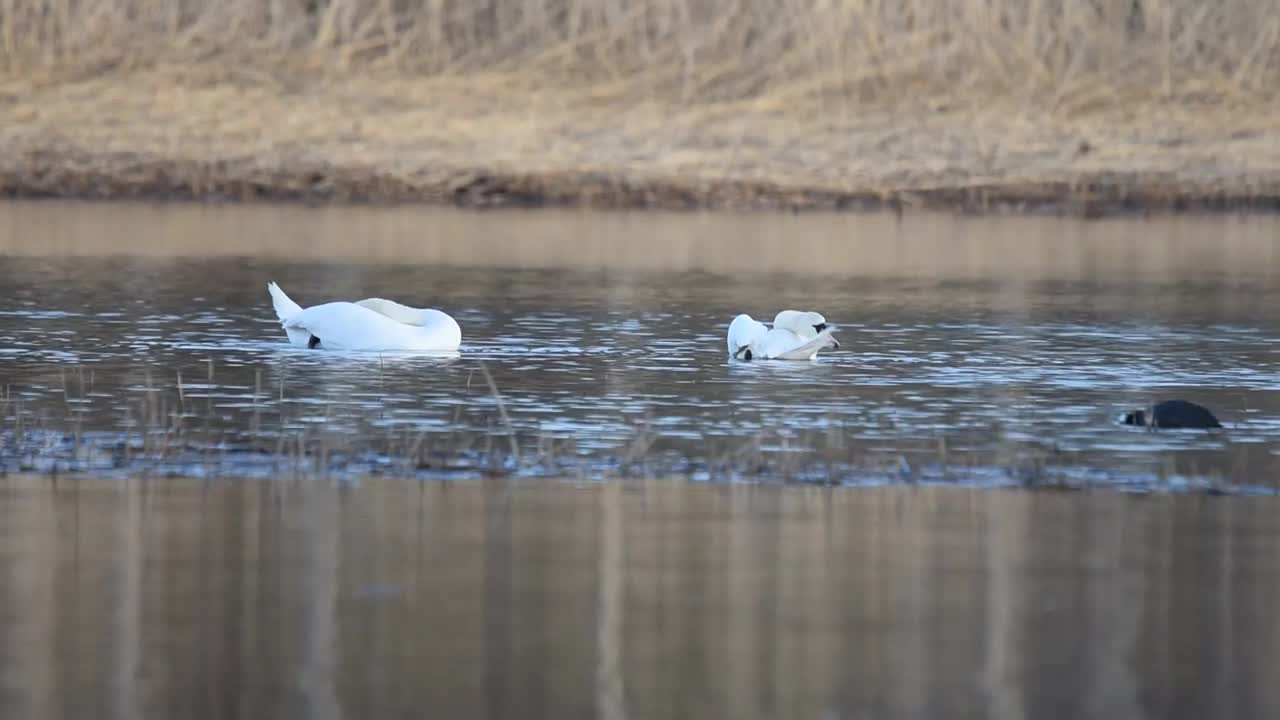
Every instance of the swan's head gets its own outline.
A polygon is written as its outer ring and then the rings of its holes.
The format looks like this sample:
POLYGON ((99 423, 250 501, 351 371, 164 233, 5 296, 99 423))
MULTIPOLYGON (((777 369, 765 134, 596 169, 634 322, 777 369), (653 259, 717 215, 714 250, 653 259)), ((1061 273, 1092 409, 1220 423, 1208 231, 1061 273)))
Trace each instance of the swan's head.
MULTIPOLYGON (((807 340, 813 339, 825 331, 832 331, 836 328, 827 322, 822 314, 816 312, 806 311, 785 310, 778 313, 774 321, 774 327, 789 330, 802 339, 807 340)), ((831 337, 832 347, 838 348, 840 343, 831 337)))

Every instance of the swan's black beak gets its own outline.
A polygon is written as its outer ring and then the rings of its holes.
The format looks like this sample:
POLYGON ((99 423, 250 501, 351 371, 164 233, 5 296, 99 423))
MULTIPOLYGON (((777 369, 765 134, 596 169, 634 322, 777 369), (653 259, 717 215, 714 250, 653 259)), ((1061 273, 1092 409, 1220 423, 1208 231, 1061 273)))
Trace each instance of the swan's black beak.
POLYGON ((734 354, 733 358, 749 361, 753 358, 749 345, 740 347, 734 354))
POLYGON ((831 340, 833 344, 833 349, 839 349, 841 346, 838 340, 833 336, 831 336, 831 340))
POLYGON ((820 333, 824 331, 828 326, 826 323, 821 323, 813 325, 816 332, 820 333))

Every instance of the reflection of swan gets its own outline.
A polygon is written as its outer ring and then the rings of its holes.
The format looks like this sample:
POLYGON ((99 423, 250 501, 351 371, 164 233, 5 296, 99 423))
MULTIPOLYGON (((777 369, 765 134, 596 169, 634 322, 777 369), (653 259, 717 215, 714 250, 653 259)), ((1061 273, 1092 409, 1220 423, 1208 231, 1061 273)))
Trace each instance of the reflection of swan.
POLYGON ((332 372, 332 377, 344 382, 350 381, 352 372, 368 373, 371 363, 385 373, 401 371, 410 373, 421 372, 427 369, 448 367, 460 361, 461 356, 457 353, 433 353, 407 351, 320 353, 301 353, 293 346, 281 346, 277 343, 269 352, 262 353, 261 357, 276 365, 310 369, 316 372, 332 372))
POLYGON ((432 309, 418 309, 380 298, 367 299, 356 302, 331 302, 303 309, 291 300, 273 281, 267 285, 274 308, 291 343, 301 347, 340 350, 350 350, 456 352, 461 342, 461 331, 456 321, 446 313, 432 309))
POLYGON ((819 351, 827 347, 840 348, 832 334, 834 327, 829 326, 821 314, 814 312, 783 310, 775 317, 772 329, 746 314, 739 314, 730 324, 727 337, 727 348, 731 357, 747 360, 758 359, 779 359, 796 360, 815 359, 819 351))

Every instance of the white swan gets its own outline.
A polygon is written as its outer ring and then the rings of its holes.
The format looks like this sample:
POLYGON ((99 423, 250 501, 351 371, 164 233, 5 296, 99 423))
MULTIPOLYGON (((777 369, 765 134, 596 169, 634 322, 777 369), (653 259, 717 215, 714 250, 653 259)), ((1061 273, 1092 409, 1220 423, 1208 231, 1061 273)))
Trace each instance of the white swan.
POLYGON ((821 314, 814 312, 785 310, 778 313, 774 320, 772 329, 746 314, 738 314, 730 324, 727 337, 727 350, 732 358, 745 360, 762 359, 812 360, 816 358, 819 351, 826 348, 840 348, 839 344, 833 336, 834 326, 828 325, 821 314))
POLYGON ((461 330, 456 321, 446 313, 432 309, 418 309, 380 298, 367 299, 356 302, 331 302, 303 309, 289 298, 276 283, 270 282, 267 286, 276 313, 291 343, 298 347, 346 350, 456 352, 461 344, 461 330))

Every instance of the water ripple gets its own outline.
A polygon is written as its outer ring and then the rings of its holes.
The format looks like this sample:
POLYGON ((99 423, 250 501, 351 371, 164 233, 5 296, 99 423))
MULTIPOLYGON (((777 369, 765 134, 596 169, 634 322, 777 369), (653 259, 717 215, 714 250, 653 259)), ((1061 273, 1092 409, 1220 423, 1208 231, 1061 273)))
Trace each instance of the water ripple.
MULTIPOLYGON (((902 280, 899 303, 880 302, 843 289, 803 299, 838 324, 843 348, 812 363, 735 363, 724 358, 722 328, 740 308, 767 315, 743 287, 675 276, 645 276, 655 291, 623 301, 575 273, 415 270, 363 277, 360 291, 394 297, 425 279, 443 290, 471 285, 519 288, 519 294, 469 295, 469 305, 448 308, 465 325, 462 352, 445 356, 307 351, 287 345, 261 288, 268 276, 286 278, 304 271, 290 266, 258 267, 244 280, 239 266, 185 269, 176 285, 164 267, 138 270, 147 301, 113 303, 91 264, 69 260, 34 272, 10 257, 0 267, 18 297, 38 296, 37 281, 62 287, 59 302, 0 310, 0 359, 5 371, 5 431, 13 438, 18 420, 77 434, 77 441, 129 447, 121 438, 145 419, 200 426, 201 441, 223 448, 254 445, 273 450, 290 432, 321 433, 348 446, 366 435, 428 433, 438 439, 452 430, 517 434, 530 444, 572 437, 575 455, 605 457, 652 434, 651 453, 708 458, 710 448, 767 464, 795 453, 796 443, 822 443, 912 466, 913 477, 936 477, 964 466, 970 478, 1004 476, 1027 463, 1057 468, 1068 477, 1205 477, 1274 475, 1280 429, 1280 377, 1275 320, 1237 310, 1254 306, 1220 302, 1217 317, 1185 316, 1178 289, 1145 297, 1147 316, 1101 315, 1074 296, 1042 289, 1021 313, 993 312, 1002 302, 994 288, 978 282, 924 293, 915 281, 902 280), (1123 410, 1175 395, 1213 406, 1228 426, 1228 435, 1149 433, 1117 424, 1123 410), (945 447, 947 462, 913 463, 908 458, 945 447), (486 371, 501 391, 501 406, 489 391, 486 371), (189 310, 192 296, 207 298, 198 310, 189 310)), ((380 467, 392 456, 352 450, 358 467, 380 467)), ((323 300, 322 288, 301 286, 298 299, 323 300)), ((895 283, 883 280, 873 292, 893 296, 895 283)), ((874 476, 865 463, 848 481, 874 476)), ((1130 292, 1119 286, 1097 292, 1130 292)))

